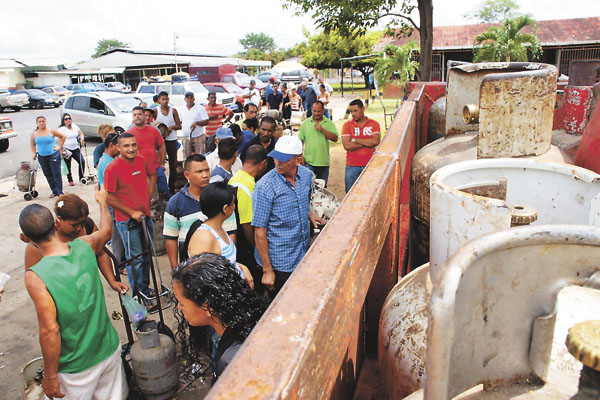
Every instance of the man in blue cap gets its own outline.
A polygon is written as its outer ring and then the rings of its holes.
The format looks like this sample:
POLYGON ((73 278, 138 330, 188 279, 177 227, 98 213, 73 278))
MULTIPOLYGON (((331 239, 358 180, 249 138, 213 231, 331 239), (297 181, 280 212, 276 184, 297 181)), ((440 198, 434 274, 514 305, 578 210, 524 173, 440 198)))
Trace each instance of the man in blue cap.
MULTIPOLYGON (((215 139, 216 149, 212 152, 206 155, 206 161, 207 161, 211 171, 211 173, 220 162, 221 161, 218 154, 219 147, 219 143, 223 140, 229 138, 235 139, 232 132, 230 128, 222 127, 216 130, 215 139)), ((242 168, 242 163, 238 156, 230 168, 233 175, 242 168)))
POLYGON ((267 173, 257 182, 253 196, 253 210, 252 225, 255 229, 255 240, 256 246, 255 257, 257 262, 263 269, 262 283, 274 298, 303 258, 309 247, 309 224, 326 223, 310 213, 310 200, 313 183, 312 172, 300 164, 302 153, 302 142, 296 136, 283 136, 276 142, 274 150, 267 154, 275 160, 275 168, 267 173))

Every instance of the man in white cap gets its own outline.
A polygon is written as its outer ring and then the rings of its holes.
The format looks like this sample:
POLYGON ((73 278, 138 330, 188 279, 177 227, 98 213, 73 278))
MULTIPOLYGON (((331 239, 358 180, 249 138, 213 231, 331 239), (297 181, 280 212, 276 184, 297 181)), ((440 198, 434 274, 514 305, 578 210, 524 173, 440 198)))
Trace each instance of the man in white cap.
POLYGON ((312 189, 312 173, 300 163, 302 152, 302 142, 296 136, 283 136, 276 142, 274 150, 267 155, 275 160, 275 168, 267 173, 257 182, 253 196, 253 210, 252 225, 255 229, 255 240, 256 246, 255 257, 257 262, 263 269, 262 283, 274 298, 303 258, 309 247, 309 224, 326 223, 310 213, 310 200, 312 189))

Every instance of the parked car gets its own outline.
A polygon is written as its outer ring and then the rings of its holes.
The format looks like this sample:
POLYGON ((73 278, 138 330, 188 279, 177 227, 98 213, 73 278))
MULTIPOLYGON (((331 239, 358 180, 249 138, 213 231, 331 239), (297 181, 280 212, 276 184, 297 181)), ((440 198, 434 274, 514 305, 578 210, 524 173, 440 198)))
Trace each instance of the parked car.
POLYGON ((295 70, 291 71, 282 73, 280 78, 281 82, 292 82, 298 84, 302 81, 303 78, 307 78, 310 82, 314 77, 307 71, 309 70, 295 70))
POLYGON ((28 97, 28 102, 27 107, 31 109, 35 108, 54 107, 58 107, 62 105, 63 101, 60 97, 56 96, 50 95, 38 89, 26 89, 22 90, 14 91, 14 94, 26 94, 28 97))
POLYGON ((275 78, 275 80, 279 80, 280 78, 280 74, 276 72, 272 71, 264 71, 255 76, 263 82, 267 83, 269 82, 271 78, 275 78))
POLYGON ((131 92, 131 88, 127 86, 120 82, 106 82, 105 85, 107 89, 107 90, 115 92, 124 93, 129 93, 131 92))
POLYGON ((23 106, 27 105, 29 101, 29 97, 25 94, 12 94, 5 88, 0 88, 0 112, 3 112, 4 109, 12 109, 18 112, 23 106))
POLYGON ((13 130, 12 120, 9 118, 0 118, 0 153, 6 151, 9 147, 9 138, 16 137, 18 133, 13 130))
POLYGON ((204 83, 204 87, 210 92, 216 92, 218 97, 219 93, 228 93, 236 96, 235 97, 236 105, 237 109, 232 111, 242 112, 243 108, 244 101, 243 94, 243 89, 233 83, 215 82, 204 83))
MULTIPOLYGON (((138 87, 136 93, 141 94, 157 94, 165 90, 169 95, 170 101, 176 108, 185 107, 184 93, 188 92, 193 92, 196 100, 199 104, 207 104, 208 91, 201 83, 196 81, 174 82, 158 81, 160 82, 141 82, 138 87)), ((235 96, 227 93, 217 93, 217 102, 226 106, 233 110, 234 112, 237 107, 235 104, 235 96)))
POLYGON ((97 88, 91 83, 80 83, 78 84, 74 84, 68 85, 67 84, 66 89, 73 91, 74 94, 81 93, 87 93, 97 91, 97 88))
POLYGON ((124 132, 132 123, 132 109, 139 105, 140 101, 132 96, 106 91, 86 93, 75 94, 67 99, 61 111, 61 116, 66 113, 70 114, 73 120, 81 129, 85 136, 97 136, 97 129, 100 124, 111 124, 118 133, 124 132))
POLYGON ((67 89, 61 86, 50 86, 39 89, 50 95, 61 97, 63 100, 67 97, 73 94, 73 91, 67 89))
POLYGON ((100 82, 92 82, 90 83, 96 87, 96 91, 108 91, 108 89, 104 83, 100 82))

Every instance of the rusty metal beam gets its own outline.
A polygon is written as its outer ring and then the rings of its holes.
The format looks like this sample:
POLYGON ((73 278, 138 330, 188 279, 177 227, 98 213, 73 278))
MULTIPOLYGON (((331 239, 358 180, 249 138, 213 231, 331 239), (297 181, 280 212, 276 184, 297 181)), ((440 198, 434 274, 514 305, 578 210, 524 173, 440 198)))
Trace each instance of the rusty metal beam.
MULTIPOLYGON (((416 106, 421 90, 414 90, 410 100, 404 103, 389 131, 369 165, 345 199, 340 208, 310 249, 297 269, 246 341, 231 364, 208 395, 206 399, 308 399, 345 398, 353 389, 364 352, 364 319, 369 324, 378 319, 382 291, 386 293, 397 278, 399 233, 400 184, 415 135, 416 123, 416 106), (369 290, 378 296, 371 296, 374 306, 364 306, 369 290)), ((376 334, 376 326, 370 329, 376 334)))

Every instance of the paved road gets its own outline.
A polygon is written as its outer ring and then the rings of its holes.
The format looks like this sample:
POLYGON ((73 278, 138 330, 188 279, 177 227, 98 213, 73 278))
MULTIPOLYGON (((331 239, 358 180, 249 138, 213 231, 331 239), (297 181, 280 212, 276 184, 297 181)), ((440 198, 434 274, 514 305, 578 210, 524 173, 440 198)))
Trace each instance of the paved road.
MULTIPOLYGON (((29 142, 31 133, 35 128, 35 120, 37 116, 46 116, 48 127, 53 128, 58 128, 60 121, 60 108, 46 108, 42 110, 34 109, 35 110, 23 109, 20 112, 6 111, 0 114, 0 118, 11 118, 13 122, 13 127, 18 133, 17 137, 10 139, 10 148, 5 152, 0 154, 0 179, 15 175, 16 170, 19 166, 21 161, 27 160, 31 160, 31 152, 29 142)), ((93 150, 100 142, 99 139, 87 138, 89 156, 91 161, 93 150)))

